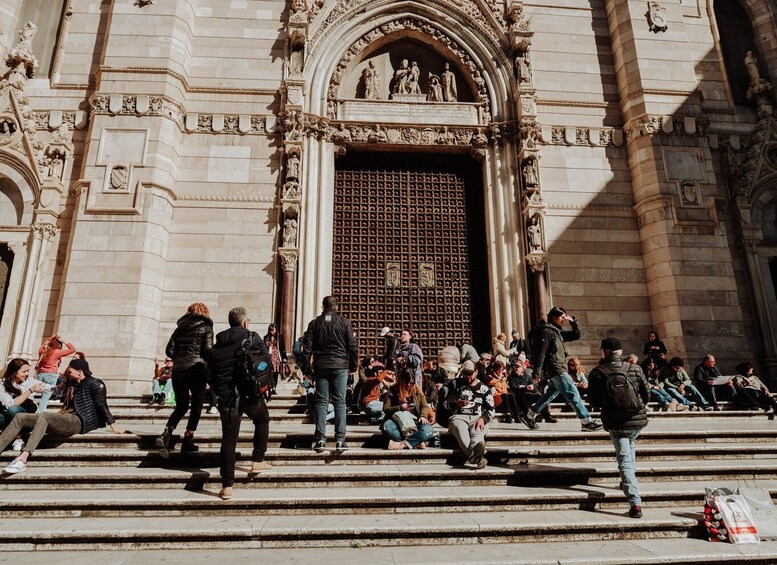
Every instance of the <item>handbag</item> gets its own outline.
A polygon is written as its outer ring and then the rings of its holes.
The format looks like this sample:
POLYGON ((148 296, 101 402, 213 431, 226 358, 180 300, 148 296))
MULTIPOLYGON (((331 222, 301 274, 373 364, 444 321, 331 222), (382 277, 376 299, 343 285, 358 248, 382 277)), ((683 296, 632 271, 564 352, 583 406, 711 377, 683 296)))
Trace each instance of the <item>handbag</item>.
POLYGON ((404 438, 417 432, 417 426, 414 415, 406 411, 398 411, 392 416, 392 420, 397 426, 402 437, 404 438))

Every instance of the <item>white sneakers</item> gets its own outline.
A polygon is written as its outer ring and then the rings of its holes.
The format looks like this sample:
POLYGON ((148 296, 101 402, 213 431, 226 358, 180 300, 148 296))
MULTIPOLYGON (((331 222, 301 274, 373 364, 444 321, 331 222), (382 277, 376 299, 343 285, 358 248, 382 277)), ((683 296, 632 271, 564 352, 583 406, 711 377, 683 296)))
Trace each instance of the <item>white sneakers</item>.
POLYGON ((25 463, 20 459, 16 459, 4 469, 4 474, 16 474, 25 471, 27 467, 25 463))
POLYGON ((13 442, 12 449, 14 451, 21 452, 24 446, 24 441, 21 439, 17 439, 13 442))
POLYGON ((218 409, 216 406, 212 406, 208 411, 208 414, 213 415, 218 414, 218 409))

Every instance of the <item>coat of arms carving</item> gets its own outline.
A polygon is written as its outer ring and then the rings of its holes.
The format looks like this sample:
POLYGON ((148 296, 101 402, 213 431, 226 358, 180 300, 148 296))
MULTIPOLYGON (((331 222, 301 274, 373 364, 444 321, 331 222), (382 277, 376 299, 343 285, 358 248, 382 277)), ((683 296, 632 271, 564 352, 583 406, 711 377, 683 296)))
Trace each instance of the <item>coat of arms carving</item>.
POLYGON ((668 27, 666 17, 666 8, 656 1, 649 1, 648 4, 649 9, 647 14, 650 30, 655 33, 667 31, 668 27))

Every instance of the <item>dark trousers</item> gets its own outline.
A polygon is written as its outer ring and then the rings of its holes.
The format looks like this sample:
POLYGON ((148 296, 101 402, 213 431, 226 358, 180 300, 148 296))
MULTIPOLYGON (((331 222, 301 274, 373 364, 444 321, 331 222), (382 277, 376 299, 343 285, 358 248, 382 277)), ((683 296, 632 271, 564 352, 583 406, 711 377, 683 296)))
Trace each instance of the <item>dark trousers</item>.
POLYGON ((199 363, 181 371, 173 371, 172 377, 176 406, 167 423, 167 427, 173 431, 190 408, 190 412, 186 430, 196 431, 200 419, 205 396, 206 386, 207 370, 204 364, 199 363))
POLYGON ((771 408, 777 412, 777 401, 770 395, 768 395, 759 390, 744 388, 746 389, 739 389, 737 393, 736 399, 738 403, 748 406, 753 406, 762 409, 767 410, 771 408))
POLYGON ((265 401, 261 396, 251 399, 242 398, 232 406, 227 406, 222 403, 218 404, 222 425, 222 439, 220 451, 220 471, 223 487, 231 487, 234 483, 236 455, 236 447, 239 434, 242 415, 246 414, 253 422, 255 426, 253 440, 252 462, 263 462, 267 447, 269 432, 269 413, 265 401))
POLYGON ((501 403, 500 407, 503 412, 510 415, 510 416, 513 421, 517 421, 521 412, 515 395, 511 393, 501 393, 501 403))
POLYGON ((718 398, 719 396, 722 400, 733 399, 736 394, 736 391, 727 385, 711 386, 702 382, 696 381, 694 384, 705 399, 713 406, 717 406, 718 398))
POLYGON ((513 391, 517 406, 522 414, 528 412, 535 402, 539 400, 541 396, 538 392, 530 391, 523 389, 512 389, 513 391))

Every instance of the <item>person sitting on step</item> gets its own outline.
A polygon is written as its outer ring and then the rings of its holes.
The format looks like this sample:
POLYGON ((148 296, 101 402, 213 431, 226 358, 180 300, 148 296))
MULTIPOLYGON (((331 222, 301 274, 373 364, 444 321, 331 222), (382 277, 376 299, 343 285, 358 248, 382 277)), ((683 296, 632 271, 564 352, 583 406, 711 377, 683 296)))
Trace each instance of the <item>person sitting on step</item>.
POLYGON ((410 368, 406 367, 400 370, 395 383, 389 390, 386 396, 383 409, 386 418, 381 427, 382 434, 388 439, 388 449, 393 450, 411 449, 416 448, 423 449, 434 434, 431 418, 433 410, 428 404, 424 393, 416 383, 414 371, 410 368), (403 428, 408 415, 416 422, 415 431, 408 433, 403 428), (404 418, 396 416, 400 413, 405 413, 404 418))
POLYGON ((641 366, 648 383, 651 398, 660 404, 663 411, 684 411, 689 409, 692 403, 684 397, 681 396, 679 400, 671 395, 664 389, 664 385, 660 377, 660 370, 652 357, 647 357, 641 366))
POLYGON ((462 364, 460 376, 446 384, 446 404, 451 415, 448 422, 448 431, 456 440, 460 448, 467 458, 465 465, 477 469, 481 469, 487 466, 485 437, 488 433, 488 424, 495 416, 494 398, 490 388, 480 381, 477 368, 473 362, 467 361, 462 364))
MULTIPOLYGON (((30 365, 25 359, 15 358, 8 363, 0 387, 0 429, 4 429, 14 418, 17 414, 30 413, 36 413, 38 408, 33 399, 33 395, 50 389, 50 385, 39 381, 30 375, 30 365)), ((13 446, 13 451, 20 451, 24 444, 21 436, 15 439, 13 446)))
POLYGON ((366 379, 362 385, 361 394, 361 408, 368 417, 371 424, 381 424, 385 418, 384 407, 385 398, 389 389, 395 382, 395 376, 393 371, 383 368, 381 363, 382 370, 377 371, 366 379))
POLYGON ((106 396, 106 389, 103 381, 93 377, 87 361, 80 359, 75 359, 70 362, 63 381, 58 387, 63 399, 60 412, 28 413, 18 414, 0 435, 0 453, 23 431, 31 430, 28 441, 21 453, 3 471, 7 474, 16 474, 26 470, 28 460, 44 437, 49 434, 60 440, 77 434, 83 434, 108 425, 113 433, 118 434, 126 433, 116 423, 108 407, 106 396))
POLYGON ((666 366, 661 369, 660 376, 665 391, 680 402, 686 397, 693 402, 690 407, 691 411, 702 409, 706 411, 713 410, 704 397, 692 383, 688 375, 683 368, 684 364, 684 360, 679 357, 673 357, 666 366))
MULTIPOLYGON (((512 366, 511 371, 508 377, 508 383, 510 390, 515 396, 519 410, 519 414, 523 415, 528 412, 531 406, 540 399, 541 395, 537 383, 523 363, 517 362, 512 366)), ((558 423, 557 419, 551 416, 548 404, 536 420, 550 423, 558 423)))
POLYGON ((768 411, 770 409, 777 413, 777 400, 773 398, 769 390, 766 386, 754 373, 754 365, 749 361, 738 364, 736 368, 737 374, 734 380, 734 384, 737 390, 737 394, 735 399, 740 405, 758 408, 768 411))
POLYGON ((160 364, 158 358, 154 358, 155 368, 154 376, 152 380, 152 398, 148 405, 164 405, 172 388, 172 373, 173 361, 170 357, 166 357, 163 364, 160 364))
POLYGON ((577 388, 581 398, 584 399, 589 385, 585 370, 578 357, 570 357, 567 361, 567 366, 568 372, 577 388))
POLYGON ((693 374, 695 385, 715 411, 721 409, 718 403, 718 396, 724 398, 733 399, 736 394, 733 379, 729 380, 725 384, 719 385, 715 384, 716 379, 722 376, 720 370, 717 368, 715 356, 711 354, 706 354, 703 359, 701 364, 695 367, 693 374))
POLYGON ((521 411, 518 405, 515 395, 511 392, 508 381, 505 366, 502 361, 496 360, 492 366, 492 371, 485 385, 491 387, 494 398, 495 409, 506 414, 505 422, 508 423, 518 422, 521 411))

